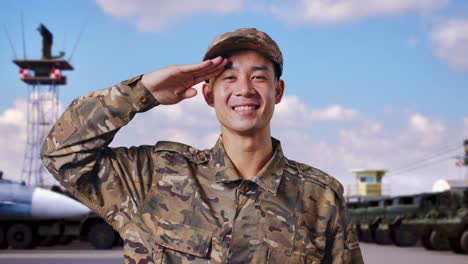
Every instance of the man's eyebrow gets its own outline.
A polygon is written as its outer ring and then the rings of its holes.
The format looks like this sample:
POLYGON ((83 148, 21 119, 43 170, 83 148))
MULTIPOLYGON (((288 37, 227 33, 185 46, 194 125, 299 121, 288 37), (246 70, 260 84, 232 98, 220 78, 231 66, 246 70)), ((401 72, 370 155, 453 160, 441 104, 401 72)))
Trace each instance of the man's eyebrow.
POLYGON ((253 71, 268 71, 268 67, 266 66, 254 66, 250 69, 253 71))
MULTIPOLYGON (((268 67, 266 66, 253 66, 252 68, 251 66, 251 71, 268 71, 268 67)), ((238 71, 238 68, 237 67, 233 67, 232 63, 229 63, 225 66, 224 70, 233 70, 238 71)))

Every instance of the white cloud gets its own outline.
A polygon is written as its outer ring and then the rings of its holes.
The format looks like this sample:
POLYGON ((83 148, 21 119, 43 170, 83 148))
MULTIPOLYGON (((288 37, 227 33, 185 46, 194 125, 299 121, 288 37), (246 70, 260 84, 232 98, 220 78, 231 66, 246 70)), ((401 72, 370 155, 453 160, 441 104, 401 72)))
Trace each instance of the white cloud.
POLYGON ((23 159, 23 152, 25 148, 26 136, 26 115, 27 103, 25 99, 17 99, 11 108, 4 110, 0 115, 0 144, 1 148, 0 155, 0 170, 4 172, 4 177, 10 179, 18 181, 21 179, 21 171, 23 159))
POLYGON ((342 121, 353 121, 359 119, 359 113, 355 110, 346 108, 340 105, 334 105, 328 106, 322 109, 313 109, 306 105, 296 96, 286 96, 282 99, 281 103, 276 106, 274 118, 273 122, 279 124, 293 126, 298 125, 309 124, 315 122, 329 122, 333 121, 337 122, 342 121))
POLYGON ((348 22, 370 17, 385 16, 394 16, 409 13, 416 13, 428 11, 442 7, 448 2, 445 0, 381 0, 377 1, 373 0, 302 0, 294 1, 293 5, 289 4, 274 5, 270 8, 274 14, 285 20, 302 23, 327 24, 335 24, 348 22))
POLYGON ((310 114, 312 120, 325 121, 351 121, 357 119, 359 115, 357 111, 352 109, 347 109, 339 105, 332 105, 322 110, 312 110, 310 114))
POLYGON ((417 113, 409 116, 408 121, 408 133, 407 138, 410 138, 411 140, 416 139, 423 145, 432 145, 438 142, 443 139, 444 133, 446 129, 445 125, 439 120, 432 120, 426 116, 417 113))
POLYGON ((297 96, 284 96, 281 102, 275 107, 275 111, 273 119, 273 122, 277 122, 277 120, 281 120, 281 122, 286 122, 282 124, 292 125, 296 124, 300 122, 308 122, 309 118, 310 109, 303 103, 300 100, 297 96))
POLYGON ((27 125, 26 124, 27 119, 26 114, 27 102, 23 99, 17 99, 14 103, 14 104, 13 108, 7 109, 0 115, 0 126, 13 126, 23 128, 27 125))
POLYGON ((432 32, 430 36, 437 56, 447 62, 451 66, 457 69, 464 70, 468 70, 468 19, 450 19, 438 25, 432 32))
POLYGON ((14 103, 13 107, 5 110, 4 112, 0 114, 0 134, 2 135, 0 138, 0 144, 3 150, 7 153, 19 153, 18 146, 24 146, 26 138, 26 126, 27 116, 26 112, 27 108, 27 104, 26 100, 22 99, 17 99, 14 103))
POLYGON ((390 143, 386 141, 382 138, 383 130, 382 125, 377 122, 368 120, 364 122, 360 122, 358 126, 352 128, 346 129, 340 129, 339 134, 341 141, 346 142, 346 144, 354 149, 368 152, 373 151, 378 144, 380 150, 383 147, 388 147, 390 143))
POLYGON ((328 24, 344 23, 370 17, 387 16, 395 16, 410 13, 418 13, 427 12, 444 6, 449 0, 320 0, 269 1, 221 0, 200 0, 196 1, 174 0, 96 0, 99 7, 106 13, 120 19, 126 19, 134 23, 140 31, 161 31, 195 16, 220 16, 234 14, 247 11, 259 15, 272 15, 283 21, 297 23, 328 24))
POLYGON ((196 1, 174 0, 162 0, 158 1, 148 0, 96 0, 97 4, 107 13, 115 17, 122 18, 127 18, 136 21, 137 28, 142 31, 160 31, 165 29, 170 26, 191 16, 220 15, 234 13, 241 10, 244 4, 242 0, 200 0, 196 1))

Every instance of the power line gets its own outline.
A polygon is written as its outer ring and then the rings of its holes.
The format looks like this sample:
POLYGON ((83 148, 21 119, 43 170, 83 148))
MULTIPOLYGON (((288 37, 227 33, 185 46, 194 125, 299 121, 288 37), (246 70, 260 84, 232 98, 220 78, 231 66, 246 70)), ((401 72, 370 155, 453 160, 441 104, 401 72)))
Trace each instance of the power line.
POLYGON ((87 19, 83 24, 81 28, 76 42, 75 43, 71 53, 68 59, 71 62, 73 56, 78 44, 85 29, 87 25, 87 19))
POLYGON ((436 152, 419 160, 411 162, 399 167, 389 170, 389 174, 395 173, 399 171, 406 170, 413 167, 419 165, 417 164, 425 163, 431 160, 451 153, 457 150, 459 150, 460 147, 458 143, 457 146, 452 146, 448 148, 443 149, 436 152))
POLYGON ((438 163, 451 159, 452 157, 448 156, 450 157, 439 157, 439 159, 436 159, 428 163, 421 164, 406 168, 407 169, 402 169, 398 171, 392 171, 387 174, 387 176, 401 175, 406 173, 412 171, 420 169, 431 166, 438 163))
POLYGON ((4 26, 4 30, 7 37, 9 41, 10 46, 12 50, 15 61, 17 59, 17 55, 13 44, 9 33, 5 25, 4 26))

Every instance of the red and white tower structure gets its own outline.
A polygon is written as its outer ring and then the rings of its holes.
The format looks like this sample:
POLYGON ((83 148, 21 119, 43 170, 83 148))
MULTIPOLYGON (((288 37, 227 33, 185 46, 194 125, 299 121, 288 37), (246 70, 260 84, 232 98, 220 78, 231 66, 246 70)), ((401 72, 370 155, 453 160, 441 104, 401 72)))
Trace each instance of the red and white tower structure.
POLYGON ((59 56, 52 56, 51 51, 53 40, 52 34, 44 25, 40 24, 38 30, 42 36, 42 58, 34 60, 12 60, 19 68, 19 76, 21 80, 27 84, 29 93, 28 98, 27 121, 27 137, 24 155, 21 179, 29 185, 44 185, 46 171, 43 167, 40 155, 42 144, 50 129, 57 119, 59 109, 59 103, 58 98, 60 85, 66 85, 66 78, 62 72, 74 70, 72 66, 67 60, 63 59, 65 53, 61 52, 59 56))

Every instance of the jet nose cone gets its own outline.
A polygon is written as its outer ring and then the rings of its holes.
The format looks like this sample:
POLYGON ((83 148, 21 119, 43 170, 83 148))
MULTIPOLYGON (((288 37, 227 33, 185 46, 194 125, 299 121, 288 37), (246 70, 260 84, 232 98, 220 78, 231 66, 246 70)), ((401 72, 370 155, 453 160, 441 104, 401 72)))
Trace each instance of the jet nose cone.
POLYGON ((67 218, 76 217, 88 214, 90 211, 90 209, 79 202, 68 197, 64 195, 55 192, 40 188, 35 188, 32 197, 31 207, 31 212, 32 216, 38 217, 51 218, 67 218))

